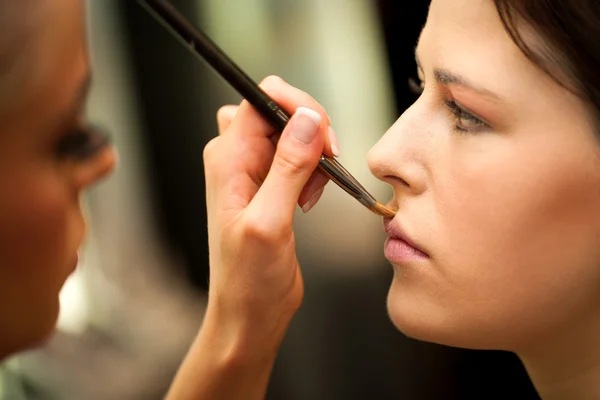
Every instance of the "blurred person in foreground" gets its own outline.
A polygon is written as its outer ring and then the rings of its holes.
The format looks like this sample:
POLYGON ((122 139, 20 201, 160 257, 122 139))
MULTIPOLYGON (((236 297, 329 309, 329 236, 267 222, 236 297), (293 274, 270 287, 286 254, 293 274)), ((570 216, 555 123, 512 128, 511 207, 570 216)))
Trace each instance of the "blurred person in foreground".
MULTIPOLYGON (((546 399, 588 399, 600 397, 600 212, 600 44, 600 4, 595 0, 433 0, 416 51, 422 94, 368 154, 372 173, 392 186, 397 217, 383 222, 389 237, 384 250, 395 271, 387 305, 391 319, 400 331, 413 338, 459 347, 513 351, 522 359, 540 395, 546 399)), ((167 395, 169 399, 263 399, 279 345, 303 297, 301 272, 296 257, 292 224, 296 203, 307 213, 317 202, 327 179, 315 171, 320 154, 337 155, 339 150, 325 110, 308 95, 277 78, 267 78, 261 85, 294 116, 275 147, 271 129, 247 103, 222 108, 217 115, 221 134, 205 148, 211 277, 208 306, 201 328, 167 395)), ((79 0, 1 0, 0 49, 0 358, 43 344, 53 331, 59 309, 58 292, 75 266, 85 227, 78 199, 84 190, 111 172, 116 157, 106 138, 86 123, 82 111, 91 74, 84 34, 83 2, 79 0)))

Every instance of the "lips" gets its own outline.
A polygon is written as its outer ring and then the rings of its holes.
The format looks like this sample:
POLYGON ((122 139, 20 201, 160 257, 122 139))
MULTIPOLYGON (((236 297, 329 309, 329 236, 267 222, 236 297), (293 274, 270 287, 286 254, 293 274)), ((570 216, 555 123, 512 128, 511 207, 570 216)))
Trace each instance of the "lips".
POLYGON ((429 255, 425 252, 421 246, 408 236, 395 220, 388 219, 384 219, 383 222, 385 232, 387 233, 389 237, 386 241, 385 248, 386 257, 391 261, 406 261, 419 258, 429 258, 429 255))

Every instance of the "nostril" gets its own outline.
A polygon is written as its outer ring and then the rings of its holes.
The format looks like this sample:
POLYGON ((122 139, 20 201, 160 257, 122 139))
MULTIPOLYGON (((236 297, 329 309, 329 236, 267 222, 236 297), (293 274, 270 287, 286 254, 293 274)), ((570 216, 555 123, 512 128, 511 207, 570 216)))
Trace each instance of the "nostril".
POLYGON ((385 175, 383 180, 393 185, 395 184, 399 184, 404 186, 408 188, 412 187, 411 186, 407 181, 400 177, 392 175, 385 175))

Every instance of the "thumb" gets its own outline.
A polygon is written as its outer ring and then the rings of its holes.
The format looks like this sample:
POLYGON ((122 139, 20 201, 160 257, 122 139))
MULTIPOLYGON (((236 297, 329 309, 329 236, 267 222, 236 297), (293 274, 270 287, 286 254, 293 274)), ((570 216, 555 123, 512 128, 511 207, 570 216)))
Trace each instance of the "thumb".
POLYGON ((302 190, 316 168, 324 148, 325 140, 321 124, 322 116, 315 111, 304 107, 299 107, 294 114, 280 137, 275 155, 268 175, 249 206, 249 211, 259 213, 261 221, 273 229, 291 224, 295 208, 302 190))

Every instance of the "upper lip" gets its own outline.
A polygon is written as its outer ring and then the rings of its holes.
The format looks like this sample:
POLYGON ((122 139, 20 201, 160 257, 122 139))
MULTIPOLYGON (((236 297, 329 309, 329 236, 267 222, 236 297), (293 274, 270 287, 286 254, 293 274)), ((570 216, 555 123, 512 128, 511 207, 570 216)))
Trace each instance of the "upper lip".
POLYGON ((384 219, 383 222, 385 232, 386 232, 391 239, 401 240, 405 242, 410 246, 418 250, 428 256, 428 254, 421 246, 408 236, 399 224, 395 220, 389 219, 384 219))

